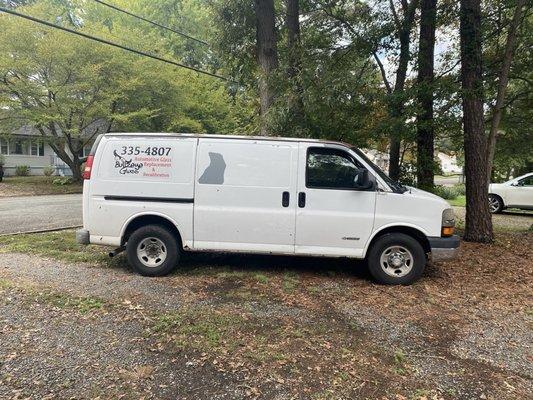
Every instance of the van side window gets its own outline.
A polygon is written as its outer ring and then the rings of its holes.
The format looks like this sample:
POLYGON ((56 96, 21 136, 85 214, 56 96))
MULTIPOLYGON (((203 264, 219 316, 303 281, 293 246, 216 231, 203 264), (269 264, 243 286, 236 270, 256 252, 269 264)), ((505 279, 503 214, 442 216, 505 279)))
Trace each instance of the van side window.
POLYGON ((346 152, 338 149, 324 148, 309 148, 307 154, 306 181, 306 186, 310 188, 335 189, 352 189, 354 186, 354 180, 358 169, 363 167, 346 152))

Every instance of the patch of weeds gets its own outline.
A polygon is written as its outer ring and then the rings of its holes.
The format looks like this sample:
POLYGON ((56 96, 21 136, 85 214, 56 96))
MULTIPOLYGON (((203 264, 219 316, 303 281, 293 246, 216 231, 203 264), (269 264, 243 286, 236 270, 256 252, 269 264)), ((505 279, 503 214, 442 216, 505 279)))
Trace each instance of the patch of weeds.
POLYGON ((45 293, 43 294, 39 294, 37 300, 51 305, 63 309, 75 309, 80 312, 84 314, 89 312, 93 310, 101 309, 104 305, 104 301, 100 299, 91 297, 76 297, 58 293, 45 293))
POLYGON ((153 331, 161 334, 170 335, 176 345, 180 348, 192 347, 198 350, 207 350, 221 347, 225 345, 231 346, 231 342, 234 338, 235 329, 241 329, 244 322, 242 318, 232 315, 227 315, 214 312, 210 310, 193 309, 175 313, 160 315, 153 326, 153 331))
POLYGON ((227 293, 229 297, 233 297, 234 298, 248 301, 252 300, 255 294, 253 293, 249 290, 243 290, 235 289, 237 290, 232 290, 227 293))
POLYGON ((242 279, 246 277, 248 273, 244 271, 231 270, 228 270, 217 273, 217 277, 224 279, 242 279))
POLYGON ((11 282, 4 279, 0 279, 0 289, 8 289, 13 287, 13 284, 11 282))
POLYGON ((318 286, 309 286, 308 288, 307 286, 307 291, 313 294, 317 294, 321 293, 322 289, 318 286))
POLYGON ((269 278, 265 275, 260 273, 256 273, 254 276, 254 277, 259 283, 264 284, 268 284, 269 282, 269 278))
POLYGON ((408 398, 411 400, 419 400, 423 398, 428 398, 430 395, 430 391, 429 391, 426 389, 418 389, 408 398))
MULTIPOLYGON (((111 264, 105 247, 92 245, 84 246, 77 243, 74 230, 63 231, 29 234, 11 235, 2 237, 2 245, 0 245, 0 253, 13 252, 42 255, 69 262, 88 262, 102 264, 111 264)), ((117 257, 113 263, 119 263, 123 262, 123 257, 117 257)))
POLYGON ((395 371, 396 373, 400 375, 404 375, 406 372, 406 362, 407 362, 405 353, 400 349, 399 349, 394 353, 395 371))
POLYGON ((299 283, 299 280, 297 275, 293 272, 285 272, 283 276, 282 289, 287 293, 292 293, 295 289, 299 283))

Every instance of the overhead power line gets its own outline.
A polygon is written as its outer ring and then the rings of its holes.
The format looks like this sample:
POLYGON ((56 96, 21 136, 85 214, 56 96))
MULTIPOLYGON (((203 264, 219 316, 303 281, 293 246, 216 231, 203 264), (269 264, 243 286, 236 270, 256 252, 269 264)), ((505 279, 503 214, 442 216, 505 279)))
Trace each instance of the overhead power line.
POLYGON ((95 2, 105 6, 133 17, 158 27, 169 31, 184 37, 191 40, 195 41, 204 45, 210 45, 206 41, 199 39, 182 32, 176 30, 153 21, 147 19, 141 16, 132 13, 126 10, 120 8, 116 6, 100 0, 94 0, 95 2))
POLYGON ((191 70, 196 72, 202 74, 217 78, 225 81, 232 82, 230 79, 207 71, 202 70, 164 58, 128 47, 116 43, 94 36, 77 31, 58 25, 24 14, 19 13, 13 10, 2 7, 0 7, 0 12, 4 12, 42 25, 57 29, 101 43, 127 51, 159 61, 179 67, 191 70))

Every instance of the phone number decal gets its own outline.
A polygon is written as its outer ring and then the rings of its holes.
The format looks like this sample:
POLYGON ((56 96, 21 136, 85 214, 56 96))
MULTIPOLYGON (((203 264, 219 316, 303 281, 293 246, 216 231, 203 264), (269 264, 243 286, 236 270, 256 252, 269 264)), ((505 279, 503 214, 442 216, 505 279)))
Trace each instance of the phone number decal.
POLYGON ((171 149, 171 147, 164 147, 150 146, 144 149, 139 146, 122 146, 121 150, 120 155, 138 155, 143 154, 153 156, 169 156, 171 149))

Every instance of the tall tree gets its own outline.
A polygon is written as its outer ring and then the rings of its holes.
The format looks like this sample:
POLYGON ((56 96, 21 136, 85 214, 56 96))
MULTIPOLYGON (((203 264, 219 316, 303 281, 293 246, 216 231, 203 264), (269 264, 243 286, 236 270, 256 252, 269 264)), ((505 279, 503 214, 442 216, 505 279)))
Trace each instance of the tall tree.
POLYGON ((260 126, 260 134, 267 136, 270 134, 267 123, 267 113, 275 99, 275 91, 272 79, 272 75, 274 71, 278 66, 278 58, 276 33, 274 0, 254 0, 256 17, 256 37, 257 57, 260 70, 259 86, 260 106, 260 115, 261 119, 260 126))
POLYGON ((461 60, 461 75, 463 106, 463 112, 465 163, 466 187, 466 223, 464 239, 469 241, 482 242, 491 242, 493 238, 492 222, 488 204, 487 177, 487 138, 484 131, 483 93, 482 44, 481 21, 481 9, 480 0, 460 0, 460 38, 461 60))
POLYGON ((289 119, 293 122, 289 125, 293 128, 299 127, 302 128, 304 121, 303 89, 300 79, 301 60, 300 16, 300 4, 299 0, 286 0, 286 17, 287 39, 288 64, 287 73, 289 84, 289 97, 288 101, 289 113, 289 119))
POLYGON ((419 187, 426 189, 432 189, 434 185, 434 114, 433 110, 434 100, 434 57, 435 39, 437 4, 437 0, 421 0, 420 31, 418 61, 417 95, 420 109, 417 116, 417 182, 419 187))
POLYGON ((394 89, 387 78, 385 69, 376 51, 374 57, 380 69, 382 77, 390 98, 389 105, 389 115, 392 121, 390 136, 389 161, 389 175, 393 180, 398 180, 400 175, 400 157, 401 141, 405 127, 405 118, 404 114, 405 106, 405 101, 404 92, 409 62, 411 58, 410 49, 411 32, 414 26, 416 10, 419 2, 418 0, 401 0, 401 16, 397 11, 393 0, 389 0, 390 9, 392 14, 395 28, 395 34, 399 42, 399 59, 395 78, 394 89))
POLYGON ((487 152, 487 183, 490 183, 498 130, 502 116, 504 105, 506 91, 509 80, 509 73, 513 57, 518 27, 521 21, 526 0, 517 0, 516 6, 513 17, 510 23, 502 62, 499 73, 496 101, 494 106, 489 136, 487 152))

